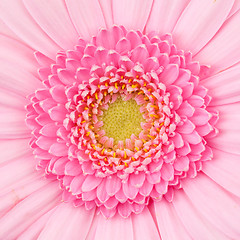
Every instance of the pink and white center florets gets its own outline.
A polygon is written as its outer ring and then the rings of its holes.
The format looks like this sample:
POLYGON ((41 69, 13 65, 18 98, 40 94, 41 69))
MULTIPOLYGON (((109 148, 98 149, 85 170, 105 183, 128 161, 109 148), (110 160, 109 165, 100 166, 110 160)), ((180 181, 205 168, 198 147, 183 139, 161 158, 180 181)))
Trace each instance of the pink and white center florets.
POLYGON ((41 54, 36 52, 36 58, 44 66, 38 70, 44 85, 43 89, 39 89, 30 96, 31 102, 27 107, 27 124, 32 130, 33 136, 30 144, 38 161, 38 169, 45 169, 45 174, 56 178, 60 181, 63 191, 63 200, 73 202, 76 207, 84 204, 88 210, 96 206, 107 217, 112 217, 117 211, 122 217, 127 217, 133 212, 139 214, 150 201, 159 201, 163 196, 169 201, 173 200, 174 189, 180 189, 182 179, 195 177, 202 167, 202 162, 212 159, 212 150, 207 144, 207 139, 213 137, 218 133, 214 126, 218 118, 218 113, 208 109, 208 105, 211 99, 207 93, 207 89, 202 86, 199 81, 204 75, 206 67, 192 60, 191 53, 178 50, 174 44, 170 34, 160 36, 154 33, 146 34, 134 31, 128 31, 122 27, 115 26, 108 30, 102 28, 90 43, 80 39, 74 49, 64 52, 58 52, 55 64, 41 54), (122 117, 128 111, 132 120, 140 121, 139 125, 121 127, 115 124, 111 134, 111 122, 118 113, 118 108, 122 117), (119 107, 109 112, 107 111, 117 103, 119 107), (133 106, 137 115, 133 115, 133 106), (134 106, 140 107, 138 111, 134 106))

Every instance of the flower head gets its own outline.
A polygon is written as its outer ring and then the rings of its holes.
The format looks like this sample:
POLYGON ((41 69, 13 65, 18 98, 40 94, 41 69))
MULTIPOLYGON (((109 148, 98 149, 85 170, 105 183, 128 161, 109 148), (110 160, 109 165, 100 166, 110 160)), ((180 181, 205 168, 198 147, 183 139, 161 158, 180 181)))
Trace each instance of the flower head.
POLYGON ((239 148, 237 120, 239 112, 240 36, 235 25, 240 21, 239 3, 233 0, 203 1, 192 0, 167 2, 159 0, 155 1, 94 1, 37 1, 26 0, 22 2, 2 0, 0 11, 3 22, 1 27, 5 32, 0 39, 6 47, 2 54, 3 63, 1 71, 8 81, 0 81, 3 123, 0 127, 0 133, 3 149, 15 147, 13 153, 3 154, 3 164, 0 169, 3 174, 2 215, 0 222, 0 238, 7 239, 112 239, 113 234, 119 233, 119 239, 236 239, 240 237, 239 227, 240 218, 239 209, 239 148), (15 8, 19 22, 9 11, 15 8), (14 199, 8 205, 3 202, 9 198, 14 199), (141 235, 141 229, 147 225, 147 230, 141 235), (24 223, 19 222, 26 215, 24 223), (12 231, 19 223, 20 227, 12 231))

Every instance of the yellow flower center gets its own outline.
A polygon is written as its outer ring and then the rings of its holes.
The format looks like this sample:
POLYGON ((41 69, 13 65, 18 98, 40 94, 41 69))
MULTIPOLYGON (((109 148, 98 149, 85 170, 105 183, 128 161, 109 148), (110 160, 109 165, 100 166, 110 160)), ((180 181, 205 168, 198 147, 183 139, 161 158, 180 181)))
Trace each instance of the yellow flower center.
POLYGON ((138 137, 140 132, 142 131, 141 122, 144 122, 144 119, 140 111, 140 107, 141 106, 137 105, 136 101, 132 99, 125 101, 121 98, 118 98, 114 103, 110 104, 108 109, 104 111, 102 118, 103 123, 103 127, 102 128, 105 132, 108 137, 114 139, 114 143, 117 144, 119 140, 120 141, 125 141, 125 140, 130 138, 132 134, 133 134, 138 137))

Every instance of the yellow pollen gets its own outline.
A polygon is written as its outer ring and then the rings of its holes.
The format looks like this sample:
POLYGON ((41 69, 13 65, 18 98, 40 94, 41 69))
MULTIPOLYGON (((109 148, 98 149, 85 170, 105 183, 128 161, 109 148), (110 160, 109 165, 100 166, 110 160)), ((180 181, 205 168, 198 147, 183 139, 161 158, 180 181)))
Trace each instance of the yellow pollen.
POLYGON ((108 83, 106 81, 105 86, 108 87, 108 83))
POLYGON ((159 108, 155 105, 151 105, 152 108, 158 109, 159 108))
POLYGON ((159 125, 162 126, 164 125, 164 122, 163 122, 159 125))
POLYGON ((116 152, 113 153, 113 158, 117 157, 116 156, 116 152))
POLYGON ((139 95, 143 93, 143 91, 141 91, 137 94, 139 95))
POLYGON ((158 147, 156 146, 158 145, 154 144, 153 143, 154 147, 158 147))
POLYGON ((143 143, 146 143, 146 140, 142 139, 143 143))
POLYGON ((125 88, 125 84, 123 84, 122 87, 123 90, 125 88))
POLYGON ((118 91, 118 86, 116 82, 115 85, 115 87, 118 91))
POLYGON ((146 152, 148 152, 148 150, 146 149, 142 149, 146 152))
POLYGON ((114 139, 114 144, 116 144, 120 141, 125 141, 126 139, 130 139, 132 134, 138 137, 142 130, 141 123, 145 121, 140 111, 140 107, 134 99, 124 101, 120 96, 115 102, 110 104, 107 110, 103 110, 103 115, 99 118, 103 123, 102 129, 103 129, 108 137, 114 139))
POLYGON ((89 136, 90 134, 90 132, 88 132, 87 131, 86 136, 89 136))
POLYGON ((87 99, 90 99, 90 96, 87 96, 87 99))
POLYGON ((88 127, 91 129, 95 128, 91 125, 88 127))
POLYGON ((150 99, 147 97, 145 97, 144 100, 147 101, 150 99))
POLYGON ((95 95, 95 97, 98 101, 98 96, 96 92, 95 95))
POLYGON ((137 147, 135 147, 136 151, 139 151, 139 148, 137 147))
POLYGON ((148 135, 147 134, 148 137, 154 139, 154 136, 148 135))
POLYGON ((94 107, 96 106, 92 103, 91 106, 94 107))
POLYGON ((134 157, 130 158, 133 160, 131 161, 135 161, 135 158, 134 157))
POLYGON ((130 80, 127 82, 131 83, 132 79, 128 79, 130 80))
POLYGON ((96 150, 95 145, 93 144, 91 145, 94 150, 96 150))
POLYGON ((99 167, 101 165, 99 161, 98 163, 99 167))
POLYGON ((126 151, 124 151, 124 157, 126 160, 127 156, 126 151))
POLYGON ((155 114, 150 114, 150 117, 155 118, 159 118, 159 116, 155 114))
POLYGON ((86 122, 86 121, 85 120, 80 123, 82 124, 86 122))
POLYGON ((103 148, 101 152, 102 156, 104 154, 105 148, 103 148))
POLYGON ((138 80, 139 76, 139 75, 137 75, 136 77, 138 80))
POLYGON ((107 158, 104 158, 104 161, 107 162, 107 158))
POLYGON ((135 88, 139 85, 137 84, 133 85, 132 84, 132 88, 135 88))
POLYGON ((121 76, 121 79, 125 78, 123 77, 125 76, 121 76))
POLYGON ((108 166, 113 167, 113 164, 112 163, 108 166))
POLYGON ((145 87, 147 85, 145 81, 143 85, 145 87))
POLYGON ((127 168, 128 166, 128 164, 126 162, 124 163, 127 168))
POLYGON ((153 89, 148 89, 149 92, 153 91, 151 90, 153 89))
POLYGON ((100 88, 100 85, 98 83, 98 88, 100 88))
POLYGON ((83 109, 88 110, 88 107, 86 107, 83 109))

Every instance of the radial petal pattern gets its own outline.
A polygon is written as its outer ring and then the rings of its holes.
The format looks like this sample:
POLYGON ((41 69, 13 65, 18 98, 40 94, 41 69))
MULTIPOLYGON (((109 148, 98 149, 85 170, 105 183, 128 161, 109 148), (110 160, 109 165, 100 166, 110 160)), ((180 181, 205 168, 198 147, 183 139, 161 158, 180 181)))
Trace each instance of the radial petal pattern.
POLYGON ((40 0, 1 0, 0 5, 0 219, 0 240, 100 240, 104 239, 129 240, 191 240, 240 240, 240 195, 239 152, 240 41, 240 0, 184 0, 180 1, 150 0, 40 0))

